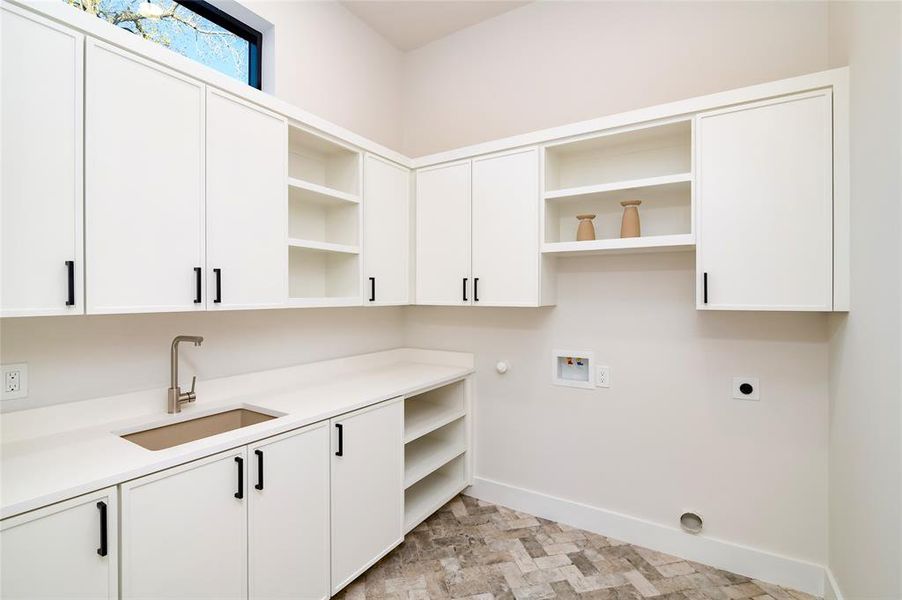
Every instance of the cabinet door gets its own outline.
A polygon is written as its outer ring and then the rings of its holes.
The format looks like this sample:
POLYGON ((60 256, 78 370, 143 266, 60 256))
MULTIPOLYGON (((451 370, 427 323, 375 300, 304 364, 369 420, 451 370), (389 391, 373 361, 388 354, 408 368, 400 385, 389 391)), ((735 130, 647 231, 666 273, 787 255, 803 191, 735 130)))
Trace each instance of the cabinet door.
POLYGON ((368 155, 365 161, 364 184, 364 217, 365 305, 401 305, 409 303, 410 203, 410 171, 373 156, 368 155))
POLYGON ((115 487, 102 490, 2 521, 0 525, 0 545, 3 551, 0 555, 0 595, 4 600, 45 599, 118 599, 117 538, 117 495, 115 487))
POLYGON ((403 485, 403 405, 401 400, 396 399, 331 420, 333 433, 331 485, 332 489, 332 592, 336 593, 402 541, 403 485))
POLYGON ((87 270, 86 297, 88 313, 164 312, 203 309, 202 273, 194 270, 204 267, 204 190, 203 85, 103 43, 89 40, 87 44, 85 153, 86 157, 85 233, 87 270))
POLYGON ((238 599, 247 597, 247 483, 245 475, 246 449, 241 448, 160 472, 121 485, 121 528, 122 598, 201 598, 238 599))
POLYGON ((253 599, 326 599, 330 597, 329 564, 329 512, 330 440, 328 423, 323 423, 299 432, 292 432, 249 446, 248 456, 250 461, 248 536, 249 597, 253 599))
POLYGON ((473 251, 474 304, 497 306, 537 306, 539 302, 539 194, 538 153, 536 147, 473 160, 473 217, 472 221, 473 251))
POLYGON ((460 163, 418 171, 416 186, 416 303, 430 305, 469 305, 472 299, 471 259, 471 165, 468 161, 460 163))
POLYGON ((262 308, 284 306, 288 297, 287 201, 287 125, 284 119, 241 100, 211 89, 207 93, 206 118, 206 195, 207 309, 262 308))
POLYGON ((830 91, 822 91, 772 100, 704 114, 697 118, 697 151, 698 269, 697 307, 704 309, 789 310, 832 310, 832 119, 830 91))
POLYGON ((83 36, 7 4, 0 7, 0 69, 3 79, 0 102, 2 109, 2 158, 0 218, 0 273, 0 316, 55 315, 83 313, 82 198, 82 68, 83 36))

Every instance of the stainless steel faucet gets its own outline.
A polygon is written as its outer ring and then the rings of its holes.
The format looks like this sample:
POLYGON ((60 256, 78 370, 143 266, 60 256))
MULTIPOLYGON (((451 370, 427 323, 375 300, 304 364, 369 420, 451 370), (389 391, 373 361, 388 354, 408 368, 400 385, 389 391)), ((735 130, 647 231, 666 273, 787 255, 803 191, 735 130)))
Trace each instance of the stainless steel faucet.
POLYGON ((168 413, 172 414, 181 412, 181 405, 185 403, 194 402, 196 398, 195 390, 196 376, 193 377, 190 391, 182 394, 178 380, 178 346, 180 342, 193 342, 195 346, 200 346, 203 341, 203 337, 179 335, 174 338, 171 345, 171 384, 168 390, 168 413))

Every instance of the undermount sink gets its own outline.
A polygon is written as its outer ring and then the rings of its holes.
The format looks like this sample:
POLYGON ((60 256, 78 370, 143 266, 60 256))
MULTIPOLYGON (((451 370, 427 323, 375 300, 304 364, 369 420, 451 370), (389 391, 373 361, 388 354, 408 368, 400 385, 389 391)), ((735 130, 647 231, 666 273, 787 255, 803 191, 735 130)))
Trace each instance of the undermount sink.
POLYGON ((162 450, 222 433, 261 423, 278 417, 272 415, 244 408, 239 408, 179 422, 122 435, 120 437, 152 451, 162 450))

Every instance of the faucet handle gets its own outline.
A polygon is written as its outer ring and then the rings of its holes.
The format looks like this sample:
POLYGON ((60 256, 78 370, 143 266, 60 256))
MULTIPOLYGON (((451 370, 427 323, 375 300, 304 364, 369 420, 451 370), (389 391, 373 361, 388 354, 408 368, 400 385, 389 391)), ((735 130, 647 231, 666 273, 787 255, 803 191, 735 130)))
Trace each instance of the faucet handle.
POLYGON ((192 377, 192 379, 191 388, 189 394, 194 395, 195 391, 196 381, 196 375, 192 377))

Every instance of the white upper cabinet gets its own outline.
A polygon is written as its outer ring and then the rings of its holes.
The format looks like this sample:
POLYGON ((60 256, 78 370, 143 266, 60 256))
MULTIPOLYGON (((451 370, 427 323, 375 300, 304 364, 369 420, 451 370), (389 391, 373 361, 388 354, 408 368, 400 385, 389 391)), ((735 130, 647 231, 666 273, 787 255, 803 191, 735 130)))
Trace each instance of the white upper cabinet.
POLYGON ((330 497, 329 483, 330 471, 330 430, 327 423, 321 423, 310 428, 267 439, 248 447, 249 466, 248 499, 248 575, 249 597, 253 599, 296 598, 310 600, 324 600, 330 597, 329 571, 330 497))
POLYGON ((0 527, 1 563, 0 596, 6 600, 81 598, 94 600, 118 598, 118 543, 117 488, 108 488, 4 520, 0 527))
POLYGON ((831 92, 817 91, 705 113, 697 117, 697 145, 698 275, 697 306, 703 309, 832 311, 833 262, 832 139, 831 92))
POLYGON ((410 171, 372 155, 367 155, 365 159, 364 176, 364 303, 368 305, 403 305, 409 303, 410 269, 409 263, 410 245, 410 171))
POLYGON ((85 99, 85 240, 87 269, 86 300, 88 313, 126 313, 198 310, 204 308, 204 87, 199 83, 103 43, 89 40, 87 44, 85 99))
POLYGON ((423 305, 469 305, 472 300, 471 257, 471 162, 467 161, 454 164, 419 170, 416 175, 416 303, 423 305))
POLYGON ((83 313, 82 196, 82 158, 83 36, 18 8, 5 4, 0 9, 0 53, 2 128, 2 192, 0 246, 2 277, 0 284, 0 316, 57 315, 83 313))
POLYGON ((208 88, 206 110, 206 275, 207 281, 206 308, 214 309, 263 308, 285 306, 288 296, 288 265, 287 238, 288 192, 284 182, 287 176, 287 122, 282 118, 244 101, 208 88))
POLYGON ((248 483, 245 474, 246 449, 242 447, 121 484, 121 582, 123 599, 172 598, 210 598, 234 600, 247 598, 247 504, 248 483))
POLYGON ((404 449, 403 438, 404 421, 402 400, 395 399, 330 420, 332 425, 331 500, 332 594, 336 593, 402 541, 404 449))
POLYGON ((472 252, 473 304, 493 306, 535 306, 539 304, 539 191, 538 152, 535 147, 510 153, 474 159, 473 164, 472 235, 472 252))

